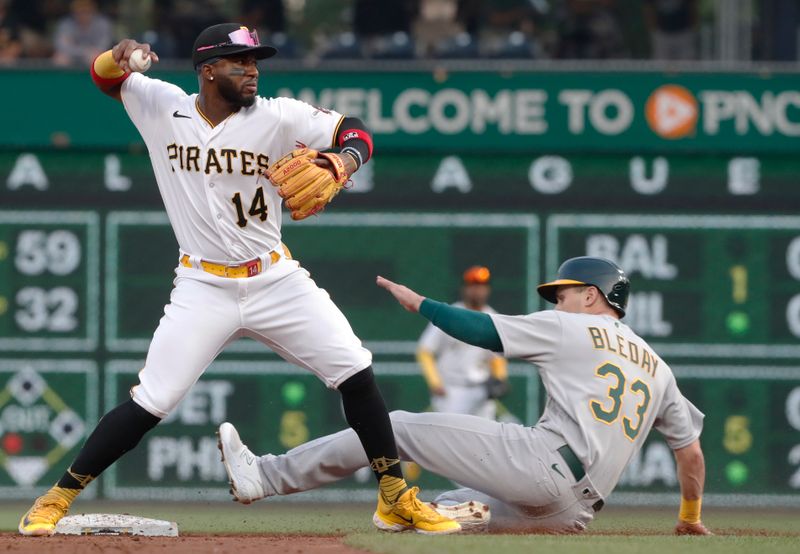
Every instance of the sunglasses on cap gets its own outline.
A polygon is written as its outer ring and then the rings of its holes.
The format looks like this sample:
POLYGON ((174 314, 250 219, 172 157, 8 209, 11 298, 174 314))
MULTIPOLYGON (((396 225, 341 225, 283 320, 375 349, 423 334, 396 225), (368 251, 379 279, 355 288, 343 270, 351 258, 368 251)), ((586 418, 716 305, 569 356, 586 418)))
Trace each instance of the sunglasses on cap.
POLYGON ((221 43, 199 47, 197 48, 197 52, 225 46, 248 46, 253 47, 260 46, 260 43, 257 32, 255 29, 251 31, 245 27, 241 27, 241 28, 228 34, 228 41, 221 43))

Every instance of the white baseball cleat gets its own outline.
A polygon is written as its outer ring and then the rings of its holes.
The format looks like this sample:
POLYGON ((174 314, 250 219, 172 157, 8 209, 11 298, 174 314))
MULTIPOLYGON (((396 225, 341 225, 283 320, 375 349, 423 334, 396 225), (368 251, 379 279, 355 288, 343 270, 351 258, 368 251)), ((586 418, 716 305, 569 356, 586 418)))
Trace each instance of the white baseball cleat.
POLYGON ((451 505, 447 505, 435 502, 429 502, 428 504, 441 515, 457 522, 462 526, 462 533, 484 533, 488 531, 491 514, 489 506, 477 501, 468 501, 462 503, 451 505))
POLYGON ((246 505, 267 496, 262 483, 260 471, 258 465, 258 458, 242 442, 234 426, 227 422, 220 424, 218 432, 218 447, 221 453, 223 463, 229 478, 230 492, 236 501, 246 505))

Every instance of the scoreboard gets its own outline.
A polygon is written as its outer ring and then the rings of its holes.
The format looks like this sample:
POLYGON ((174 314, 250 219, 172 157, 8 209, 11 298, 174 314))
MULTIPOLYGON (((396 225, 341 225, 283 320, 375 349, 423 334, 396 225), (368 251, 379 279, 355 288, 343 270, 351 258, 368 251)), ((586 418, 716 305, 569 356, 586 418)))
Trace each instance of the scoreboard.
MULTIPOLYGON (((800 487, 800 305, 800 217, 634 216, 623 214, 555 214, 551 215, 404 213, 337 213, 333 210, 319 218, 301 223, 287 222, 285 241, 348 316, 358 334, 376 354, 376 369, 392 408, 426 410, 426 389, 413 363, 407 361, 424 322, 400 310, 372 285, 375 273, 390 275, 437 298, 452 298, 460 269, 471 263, 488 263, 495 271, 495 306, 510 313, 539 309, 534 284, 556 272, 560 259, 583 254, 613 257, 630 273, 634 286, 627 320, 674 366, 682 391, 707 414, 703 439, 707 455, 709 493, 726 501, 731 494, 748 494, 752 500, 796 504, 800 487)), ((78 443, 67 442, 52 456, 53 428, 72 419, 82 430, 101 413, 127 398, 168 295, 177 250, 165 214, 157 211, 4 211, 0 211, 0 343, 3 353, 0 400, 5 474, 0 481, 8 494, 25 496, 35 483, 18 483, 15 459, 40 460, 40 486, 58 474, 58 463, 72 454, 78 443), (82 400, 76 405, 56 401, 52 408, 44 392, 27 397, 19 383, 46 383, 33 388, 82 400), (87 391, 100 377, 104 394, 87 391)), ((195 497, 222 498, 224 477, 216 460, 212 431, 225 418, 241 421, 244 436, 261 451, 280 451, 345 426, 335 394, 327 392, 311 375, 295 370, 252 341, 236 342, 209 371, 169 421, 102 479, 104 495, 117 498, 195 497), (257 408, 257 417, 246 417, 233 407, 257 408)), ((622 500, 671 498, 677 485, 674 463, 665 443, 655 433, 625 473, 615 496, 622 500)), ((535 422, 542 399, 535 373, 522 365, 514 365, 508 415, 529 424, 535 422)), ((371 493, 369 480, 358 476, 323 494, 335 498, 359 498, 371 493)), ((447 487, 445 481, 410 466, 410 473, 428 489, 447 487)))
MULTIPOLYGON (((762 502, 774 505, 800 505, 800 216, 796 216, 798 162, 791 156, 761 154, 759 159, 677 155, 663 161, 650 157, 575 153, 516 157, 393 152, 364 167, 352 189, 342 193, 322 216, 297 223, 284 218, 284 240, 294 255, 341 308, 375 357, 376 372, 391 409, 426 410, 430 399, 412 356, 425 321, 403 311, 373 283, 376 273, 395 278, 438 300, 456 299, 461 271, 471 264, 489 265, 493 275, 492 306, 503 313, 524 313, 543 308, 535 284, 553 277, 561 260, 582 254, 613 258, 630 273, 633 289, 627 320, 674 368, 683 392, 706 414, 703 442, 708 468, 709 503, 762 502)), ((7 497, 27 497, 53 481, 102 413, 127 398, 169 296, 178 249, 152 181, 147 154, 135 151, 0 153, 0 488, 7 497)), ((212 435, 220 421, 232 419, 255 450, 277 452, 346 426, 337 397, 311 375, 292 368, 258 343, 241 339, 226 350, 171 417, 99 481, 98 494, 114 498, 224 498, 226 490, 212 435)), ((666 444, 655 432, 625 473, 611 502, 674 502, 678 491, 674 461, 666 444)), ((513 364, 511 393, 502 408, 506 420, 534 424, 541 410, 543 393, 534 370, 524 364, 513 364)), ((319 493, 318 498, 371 498, 374 492, 368 473, 319 493)), ((405 469, 412 480, 431 492, 451 484, 411 465, 405 469)))
POLYGON ((96 213, 71 211, 49 212, 14 212, 0 211, 0 315, 0 348, 9 351, 94 351, 98 345, 99 314, 100 218, 96 213))
MULTIPOLYGON (((553 276, 563 258, 587 254, 614 258, 633 278, 627 321, 668 361, 686 395, 706 414, 703 441, 707 464, 707 503, 800 505, 800 176, 800 101, 796 72, 745 72, 599 71, 592 64, 556 72, 548 64, 511 66, 500 71, 361 68, 357 71, 288 70, 277 63, 263 93, 290 96, 360 118, 373 130, 377 152, 323 215, 296 223, 284 217, 284 241, 320 286, 328 291, 375 357, 376 374, 391 409, 426 410, 430 399, 412 355, 425 320, 407 313, 373 283, 376 273, 395 278, 440 301, 456 299, 463 269, 476 263, 492 268, 492 306, 502 313, 527 313, 544 307, 534 287, 553 276)), ((128 397, 170 293, 178 251, 154 182, 148 151, 119 104, 98 94, 84 71, 2 71, 7 105, 17 105, 16 91, 25 90, 37 113, 14 109, 4 114, 9 132, 0 137, 0 490, 5 498, 28 498, 54 481, 101 414, 128 397), (73 102, 69 111, 46 96, 55 87, 73 102)), ((227 488, 212 436, 217 424, 229 418, 256 451, 282 452, 307 440, 345 427, 338 395, 252 341, 242 339, 227 348, 172 415, 86 493, 113 498, 223 499, 227 488)), ((626 471, 610 502, 676 502, 678 492, 673 453, 655 432, 626 471)), ((545 394, 532 367, 515 363, 510 366, 512 388, 501 409, 504 420, 535 424, 545 394)), ((369 471, 318 493, 316 499, 374 498, 369 471)), ((452 484, 409 465, 405 474, 429 493, 452 484)), ((150 74, 193 92, 197 75, 174 68, 150 74)))
POLYGON ((726 358, 800 359, 800 217, 699 216, 602 214, 598 215, 553 215, 547 222, 546 274, 554 274, 561 260, 577 255, 601 256, 616 260, 628 273, 634 284, 626 321, 641 334, 664 356, 680 356, 726 358))
MULTIPOLYGON (((547 217, 543 269, 539 265, 540 222, 538 216, 511 214, 394 214, 372 213, 331 214, 303 223, 286 222, 286 242, 347 312, 359 334, 380 353, 408 353, 420 324, 413 316, 393 312, 393 305, 378 290, 362 286, 375 274, 389 274, 438 298, 451 296, 461 268, 476 262, 495 267, 496 303, 507 311, 531 311, 540 307, 534 289, 541 273, 552 277, 562 259, 583 254, 615 258, 634 281, 627 321, 665 356, 782 359, 800 358, 800 217, 590 215, 558 214, 547 217), (390 326, 379 324, 388 317, 398 321, 390 326), (442 260, 434 274, 430 270, 434 260, 442 260)), ((1 211, 0 216, 0 345, 8 351, 95 351, 98 346, 101 307, 104 312, 105 342, 110 351, 145 352, 156 316, 168 299, 166 284, 175 265, 174 239, 164 212, 111 211, 104 216, 105 248, 100 248, 100 218, 98 213, 69 211, 1 211), (100 303, 101 284, 106 296, 100 303)))

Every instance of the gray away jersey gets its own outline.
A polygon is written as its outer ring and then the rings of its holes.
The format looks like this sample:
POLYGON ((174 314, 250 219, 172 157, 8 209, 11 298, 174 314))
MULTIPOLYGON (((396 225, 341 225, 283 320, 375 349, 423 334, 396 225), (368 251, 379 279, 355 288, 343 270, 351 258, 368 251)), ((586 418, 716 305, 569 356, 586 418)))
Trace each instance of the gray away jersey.
POLYGON ((549 310, 522 316, 491 315, 500 336, 506 357, 523 359, 537 366, 548 396, 546 406, 537 426, 561 436, 582 462, 593 484, 602 496, 610 494, 633 455, 640 449, 652 427, 660 431, 673 450, 687 446, 700 437, 704 415, 681 394, 670 368, 647 343, 622 322, 610 316, 578 314, 549 310))

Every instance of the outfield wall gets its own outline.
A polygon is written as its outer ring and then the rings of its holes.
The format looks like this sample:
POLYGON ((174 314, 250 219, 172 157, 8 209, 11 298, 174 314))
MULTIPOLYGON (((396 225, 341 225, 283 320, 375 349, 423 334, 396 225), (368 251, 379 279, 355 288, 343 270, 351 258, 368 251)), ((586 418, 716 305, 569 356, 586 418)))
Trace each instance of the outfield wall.
MULTIPOLYGON (((542 308, 534 284, 553 275, 562 258, 586 254, 613 257, 632 275, 634 289, 627 321, 674 366, 682 389, 707 415, 704 435, 711 502, 797 505, 800 501, 800 241, 799 195, 800 95, 797 74, 741 72, 429 71, 413 69, 377 72, 263 71, 262 91, 286 93, 363 118, 375 131, 376 155, 322 216, 284 226, 286 244, 342 309, 376 359, 375 367, 391 409, 425 410, 430 402, 411 356, 424 321, 402 311, 372 284, 376 273, 392 276, 442 301, 457 297, 460 272, 470 264, 489 265, 493 274, 493 306, 500 311, 517 314, 542 308)), ((158 197, 147 154, 120 106, 99 94, 81 71, 0 71, 0 96, 19 108, 3 114, 0 142, 0 488, 6 498, 30 496, 56 480, 100 415, 127 397, 168 297, 177 248, 158 197)), ((337 395, 250 340, 232 344, 173 415, 92 489, 107 498, 224 498, 226 489, 213 438, 214 427, 227 418, 243 426, 243 435, 256 450, 278 452, 345 426, 337 395)), ((674 462, 662 439, 653 437, 630 467, 612 501, 663 503, 678 498, 674 462)), ((504 400, 507 416, 532 425, 543 407, 543 392, 535 372, 521 364, 512 365, 512 394, 504 400)), ((370 498, 375 494, 367 471, 318 496, 329 500, 370 498)), ((411 479, 429 491, 448 487, 447 481, 409 466, 411 479)), ((195 74, 169 71, 154 74, 193 90, 195 74)))

